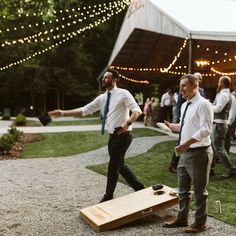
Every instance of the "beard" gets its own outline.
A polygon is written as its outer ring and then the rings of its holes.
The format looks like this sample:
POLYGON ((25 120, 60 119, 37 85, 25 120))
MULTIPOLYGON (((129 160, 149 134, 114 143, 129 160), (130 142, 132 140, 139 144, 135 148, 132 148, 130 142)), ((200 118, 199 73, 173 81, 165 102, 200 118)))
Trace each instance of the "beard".
POLYGON ((102 83, 101 87, 104 91, 105 90, 108 88, 112 87, 112 81, 110 80, 111 81, 103 82, 102 83))
POLYGON ((221 88, 221 86, 219 84, 217 88, 217 93, 220 92, 221 88))

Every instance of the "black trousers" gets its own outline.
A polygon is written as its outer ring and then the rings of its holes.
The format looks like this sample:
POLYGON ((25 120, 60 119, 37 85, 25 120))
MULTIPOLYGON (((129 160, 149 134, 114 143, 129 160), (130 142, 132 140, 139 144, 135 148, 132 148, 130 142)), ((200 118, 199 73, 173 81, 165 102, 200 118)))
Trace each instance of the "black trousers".
POLYGON ((112 197, 116 187, 118 179, 119 174, 123 175, 122 176, 132 188, 136 191, 140 190, 144 188, 144 186, 137 178, 132 172, 126 164, 125 166, 125 162, 124 160, 125 154, 132 141, 132 136, 130 132, 126 132, 128 133, 123 133, 119 135, 110 135, 110 136, 108 144, 108 150, 110 158, 110 160, 108 166, 107 183, 105 196, 108 197, 112 197))

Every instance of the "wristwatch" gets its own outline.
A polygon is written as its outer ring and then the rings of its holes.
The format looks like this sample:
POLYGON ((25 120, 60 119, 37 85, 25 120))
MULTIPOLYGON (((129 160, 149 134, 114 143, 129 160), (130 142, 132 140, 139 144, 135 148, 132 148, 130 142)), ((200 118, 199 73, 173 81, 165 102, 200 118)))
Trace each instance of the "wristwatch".
POLYGON ((132 122, 128 121, 127 120, 127 124, 128 126, 132 125, 132 122))

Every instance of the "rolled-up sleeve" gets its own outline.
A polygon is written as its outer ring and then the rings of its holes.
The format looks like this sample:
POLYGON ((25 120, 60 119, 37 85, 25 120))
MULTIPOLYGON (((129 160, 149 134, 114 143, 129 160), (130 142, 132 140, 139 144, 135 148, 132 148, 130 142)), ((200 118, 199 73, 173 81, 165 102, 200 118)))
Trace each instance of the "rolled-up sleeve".
POLYGON ((209 102, 203 103, 199 110, 200 122, 200 129, 191 137, 199 141, 201 141, 205 138, 210 135, 212 131, 213 119, 213 110, 210 103, 209 102))
POLYGON ((94 113, 100 110, 101 110, 102 106, 102 100, 104 95, 103 94, 99 96, 94 99, 94 100, 83 107, 81 107, 82 115, 83 116, 89 115, 94 113))
POLYGON ((137 103, 134 98, 129 91, 125 91, 127 92, 123 95, 125 96, 124 99, 124 104, 128 107, 130 111, 135 112, 135 111, 140 113, 141 114, 142 114, 142 110, 141 109, 137 103))

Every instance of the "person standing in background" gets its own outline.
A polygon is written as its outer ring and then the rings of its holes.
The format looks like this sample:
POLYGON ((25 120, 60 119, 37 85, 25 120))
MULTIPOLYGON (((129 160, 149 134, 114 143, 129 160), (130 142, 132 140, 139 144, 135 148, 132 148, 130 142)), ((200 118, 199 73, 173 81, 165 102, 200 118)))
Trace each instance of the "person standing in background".
POLYGON ((148 96, 144 105, 143 113, 144 117, 144 125, 147 126, 150 121, 150 119, 152 116, 152 100, 150 96, 148 96))
POLYGON ((171 122, 172 122, 173 117, 172 113, 173 101, 174 97, 173 94, 172 89, 168 89, 167 92, 162 95, 160 105, 161 107, 163 120, 167 120, 171 122))
POLYGON ((228 126, 228 127, 225 140, 225 148, 228 155, 229 155, 231 144, 231 136, 233 131, 232 131, 234 127, 233 124, 235 123, 236 117, 236 98, 232 93, 231 96, 231 107, 229 111, 228 126))
POLYGON ((211 175, 215 175, 214 170, 215 164, 217 159, 219 159, 226 169, 228 173, 221 176, 224 177, 235 177, 236 175, 236 169, 232 164, 229 156, 225 149, 225 141, 226 135, 228 128, 228 123, 229 113, 231 105, 231 95, 230 91, 231 79, 229 76, 222 76, 219 78, 218 85, 218 92, 216 96, 215 100, 212 105, 214 113, 213 127, 212 138, 212 145, 214 152, 214 158, 211 171, 211 175))

